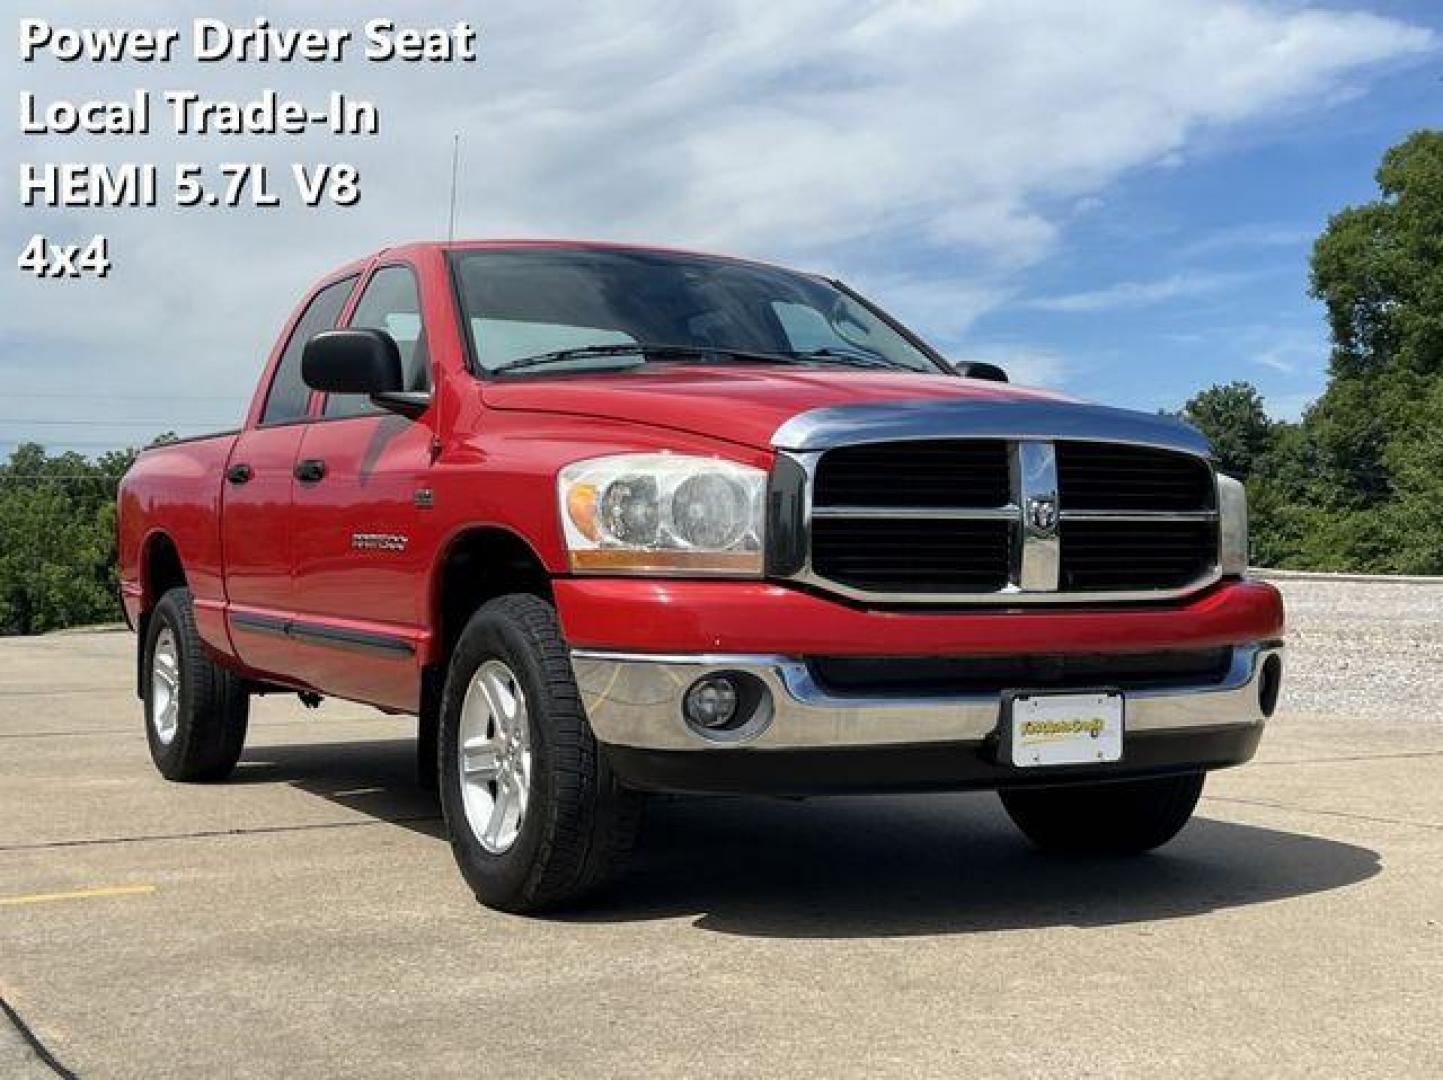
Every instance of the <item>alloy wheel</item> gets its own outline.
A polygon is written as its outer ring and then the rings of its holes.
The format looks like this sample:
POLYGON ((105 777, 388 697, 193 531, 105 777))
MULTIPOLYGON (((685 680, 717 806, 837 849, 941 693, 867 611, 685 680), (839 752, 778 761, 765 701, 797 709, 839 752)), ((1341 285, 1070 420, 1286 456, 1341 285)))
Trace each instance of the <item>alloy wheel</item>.
POLYGON ((506 852, 515 842, 524 821, 530 797, 532 762, 528 711, 525 695, 513 671, 501 660, 484 661, 472 677, 460 711, 458 763, 466 820, 473 834, 486 851, 497 856, 506 852))

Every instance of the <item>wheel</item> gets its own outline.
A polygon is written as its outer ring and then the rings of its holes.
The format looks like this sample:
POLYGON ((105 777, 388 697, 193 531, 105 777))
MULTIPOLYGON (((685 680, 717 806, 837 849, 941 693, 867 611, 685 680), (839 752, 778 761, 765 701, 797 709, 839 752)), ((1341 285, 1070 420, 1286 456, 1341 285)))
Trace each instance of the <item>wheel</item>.
POLYGON ((176 781, 213 781, 223 779, 232 771, 242 751, 248 723, 249 694, 240 678, 211 660, 196 630, 191 595, 188 589, 176 588, 165 593, 150 616, 144 640, 144 698, 147 737, 152 758, 161 775, 176 781))
POLYGON ((1045 850, 1084 853, 1140 853, 1159 847, 1173 838, 1190 819, 1204 786, 1204 772, 1195 772, 1173 776, 1072 786, 1009 789, 998 792, 1009 816, 1034 845, 1045 850))
POLYGON ((585 717, 555 613, 547 603, 531 595, 509 595, 487 602, 472 616, 453 651, 442 696, 439 753, 440 795, 452 848, 462 874, 482 904, 522 914, 563 906, 598 886, 622 864, 639 830, 642 795, 624 788, 606 764, 585 717))

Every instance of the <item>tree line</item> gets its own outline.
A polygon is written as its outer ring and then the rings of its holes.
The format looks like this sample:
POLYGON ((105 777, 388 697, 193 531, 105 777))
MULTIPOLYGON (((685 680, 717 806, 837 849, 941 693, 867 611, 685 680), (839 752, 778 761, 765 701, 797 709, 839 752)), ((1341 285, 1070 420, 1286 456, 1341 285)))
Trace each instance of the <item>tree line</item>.
MULTIPOLYGON (((1379 198, 1334 214, 1312 249, 1310 290, 1325 308, 1332 344, 1327 389, 1296 423, 1270 419, 1258 390, 1243 381, 1209 387, 1187 402, 1180 414, 1212 438, 1222 470, 1245 480, 1250 499, 1254 564, 1286 568, 1391 573, 1443 574, 1443 131, 1422 131, 1387 152, 1377 173, 1379 198)), ((117 451, 92 459, 73 452, 51 455, 34 443, 20 446, 0 468, 0 635, 29 634, 119 618, 116 574, 115 491, 137 451, 117 451)))
POLYGON ((1252 517, 1253 562, 1285 568, 1408 574, 1443 574, 1443 131, 1420 131, 1386 153, 1377 174, 1379 198, 1334 214, 1313 247, 1309 291, 1324 304, 1331 340, 1328 387, 1295 424, 1270 420, 1256 389, 1244 382, 1210 387, 1185 404, 1181 414, 1211 437, 1223 470, 1246 480, 1252 517))
POLYGON ((34 634, 65 627, 111 621, 120 617, 116 574, 115 499, 117 484, 136 456, 133 450, 110 452, 93 460, 75 452, 50 455, 39 445, 31 443, 20 445, 0 467, 0 635, 34 634))

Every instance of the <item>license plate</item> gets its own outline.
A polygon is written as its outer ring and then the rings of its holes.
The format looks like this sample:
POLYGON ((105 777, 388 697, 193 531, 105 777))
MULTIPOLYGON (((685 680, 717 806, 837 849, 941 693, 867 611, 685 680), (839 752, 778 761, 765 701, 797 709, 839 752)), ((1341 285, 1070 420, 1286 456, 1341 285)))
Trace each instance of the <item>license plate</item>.
POLYGON ((1002 727, 1004 759, 1017 767, 1030 767, 1093 764, 1118 761, 1122 755, 1124 720, 1124 699, 1121 693, 1100 691, 1074 694, 1039 694, 1017 693, 1008 700, 1002 727))

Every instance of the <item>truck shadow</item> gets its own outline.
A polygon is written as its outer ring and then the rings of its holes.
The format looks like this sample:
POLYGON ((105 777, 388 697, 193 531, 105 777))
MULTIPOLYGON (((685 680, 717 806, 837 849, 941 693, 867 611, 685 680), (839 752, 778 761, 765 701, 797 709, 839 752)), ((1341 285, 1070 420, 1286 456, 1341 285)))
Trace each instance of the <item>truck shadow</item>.
MULTIPOLYGON (((628 870, 618 883, 579 910, 553 917, 582 924, 691 917, 698 928, 729 934, 809 939, 927 935, 1067 926, 1107 926, 1167 920, 1320 893, 1357 884, 1381 872, 1379 855, 1370 849, 1325 838, 1212 819, 1206 796, 1193 823, 1165 850, 1140 858, 1057 858, 1032 851, 1008 821, 994 795, 980 794, 851 797, 808 800, 656 797, 648 805, 646 826, 628 870)), ((410 740, 287 746, 249 749, 238 782, 284 783, 377 818, 440 839, 444 831, 434 797, 416 786, 410 740)))
POLYGON ((399 826, 442 840, 446 833, 435 794, 418 786, 415 763, 415 743, 409 738, 247 747, 228 784, 284 784, 386 823, 399 826))

